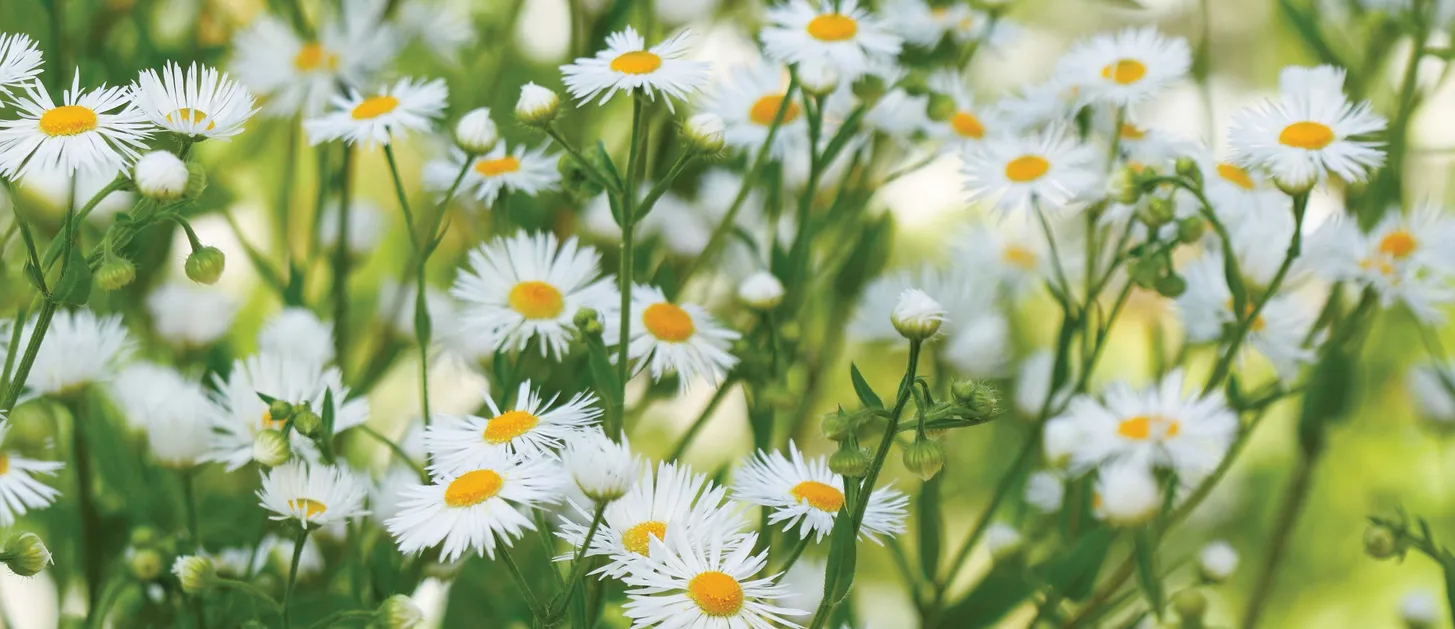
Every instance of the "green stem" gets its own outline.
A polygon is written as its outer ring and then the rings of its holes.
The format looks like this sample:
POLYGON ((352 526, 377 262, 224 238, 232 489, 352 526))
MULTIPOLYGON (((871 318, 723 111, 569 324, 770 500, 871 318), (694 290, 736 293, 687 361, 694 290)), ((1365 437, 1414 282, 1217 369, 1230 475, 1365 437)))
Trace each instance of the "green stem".
POLYGON ((617 361, 619 392, 612 417, 613 423, 605 428, 608 435, 619 435, 624 428, 626 389, 630 374, 628 346, 630 341, 631 315, 631 293, 633 286, 634 264, 635 198, 637 190, 637 173, 644 113, 643 99, 639 96, 633 99, 633 123, 629 149, 627 189, 620 195, 620 201, 622 241, 618 275, 620 299, 618 349, 617 361))
POLYGON ((374 619, 379 615, 377 611, 373 610, 343 610, 334 612, 310 626, 310 629, 327 629, 345 621, 354 620, 362 620, 366 621, 374 619))
POLYGON ((100 545, 102 530, 99 511, 95 503, 91 464, 87 441, 83 427, 94 418, 90 417, 85 399, 89 392, 83 389, 68 398, 67 405, 72 417, 72 452, 77 485, 76 496, 80 518, 80 540, 83 569, 90 605, 96 605, 101 594, 102 580, 105 569, 105 562, 100 545))
POLYGON ((1285 556, 1289 539, 1311 488, 1314 468, 1319 456, 1316 451, 1301 454, 1288 488, 1281 501, 1269 548, 1266 553, 1241 624, 1242 629, 1255 629, 1265 609, 1275 585, 1277 570, 1285 556))
POLYGON ((367 435, 375 439, 385 445, 391 450, 395 457, 404 462, 418 474, 422 482, 428 482, 428 476, 424 468, 410 457, 403 449, 400 445, 377 431, 368 425, 360 425, 357 428, 367 435))
POLYGON ((601 186, 609 193, 622 194, 621 190, 571 143, 567 141, 553 123, 544 128, 545 133, 568 153, 576 163, 596 184, 601 186))
POLYGON ((729 375, 714 394, 697 418, 689 427, 676 444, 668 457, 663 460, 674 461, 680 459, 690 445, 697 434, 705 425, 717 407, 723 400, 737 379, 735 375, 729 375))
POLYGON ((86 628, 91 629, 100 629, 106 625, 105 621, 121 592, 128 584, 128 579, 118 573, 112 576, 107 583, 99 601, 89 609, 86 618, 86 628))
POLYGON ((786 573, 793 567, 803 554, 810 543, 811 537, 805 535, 800 538, 797 544, 795 544, 789 555, 778 569, 777 574, 781 575, 786 573))
MULTIPOLYGON (((42 341, 57 309, 56 303, 49 299, 45 299, 37 316, 34 328, 24 353, 16 369, 15 374, 6 393, 3 405, 0 405, 0 413, 7 413, 14 408, 19 396, 23 390, 30 371, 36 359, 42 341)), ((22 321, 16 325, 25 325, 22 321)))
POLYGON ((244 593, 265 604, 275 613, 283 614, 283 606, 279 603, 269 594, 257 586, 245 581, 219 577, 216 582, 217 587, 237 590, 244 593))
POLYGON ((284 629, 291 627, 290 610, 290 604, 298 573, 298 568, 305 543, 309 532, 308 528, 304 527, 296 539, 291 559, 287 581, 281 606, 282 625, 284 629))
POLYGON ((572 566, 569 576, 565 582, 566 587, 550 605, 547 615, 547 619, 556 619, 565 612, 576 584, 583 576, 587 567, 586 554, 603 520, 606 503, 597 503, 590 526, 584 539, 573 558, 572 566))
POLYGON ((502 561, 506 566, 525 599, 532 612, 533 618, 538 622, 542 617, 542 609, 539 601, 533 592, 528 580, 517 565, 510 553, 510 548, 507 540, 499 537, 497 547, 502 561))
MULTIPOLYGON (((348 281, 351 263, 351 252, 349 246, 352 159, 353 153, 352 147, 345 146, 340 174, 336 240, 332 260, 333 267, 332 286, 335 361, 342 375, 347 373, 348 362, 347 357, 348 341, 347 337, 349 301, 348 292, 348 281)), ((325 186, 322 173, 320 173, 320 187, 325 186)))

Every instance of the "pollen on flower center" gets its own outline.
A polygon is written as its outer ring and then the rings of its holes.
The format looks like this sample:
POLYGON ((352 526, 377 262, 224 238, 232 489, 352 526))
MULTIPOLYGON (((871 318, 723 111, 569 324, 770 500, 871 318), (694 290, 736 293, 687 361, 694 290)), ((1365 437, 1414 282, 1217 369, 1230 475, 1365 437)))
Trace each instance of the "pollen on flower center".
POLYGON ((1140 415, 1120 421, 1117 431, 1120 436, 1131 439, 1141 441, 1152 439, 1160 440, 1177 436, 1180 430, 1180 424, 1178 420, 1144 415, 1140 415))
POLYGON ((648 331, 659 340, 670 342, 682 342, 690 339, 693 335, 695 328, 691 315, 678 306, 665 302, 661 302, 650 305, 643 311, 642 318, 643 322, 648 331))
POLYGON ((742 608, 744 597, 743 589, 736 579, 720 571, 707 571, 698 574, 689 581, 687 588, 688 595, 706 615, 717 617, 733 616, 742 608))
POLYGON ((841 491, 827 484, 815 481, 803 481, 793 487, 790 492, 796 500, 801 503, 805 502, 810 506, 825 512, 835 513, 844 505, 845 497, 841 491))
POLYGON ((952 115, 950 119, 950 125, 955 132, 962 137, 978 139, 983 137, 985 133, 985 129, 980 119, 970 112, 966 111, 959 111, 952 115))
POLYGON ((94 111, 86 107, 78 105, 63 105, 46 111, 39 117, 38 126, 43 132, 52 137, 65 136, 72 136, 97 129, 98 124, 98 117, 94 111))
POLYGON ((815 16, 806 27, 807 32, 817 40, 828 42, 844 41, 852 38, 857 34, 858 24, 853 18, 842 14, 834 13, 815 16))
POLYGON ((1236 165, 1227 163, 1219 163, 1216 168, 1218 174, 1225 180, 1244 189, 1249 190, 1254 189, 1255 185, 1253 181, 1246 170, 1236 165))
POLYGON ((1279 135, 1279 142, 1284 145, 1307 150, 1318 150, 1324 148, 1334 141, 1335 135, 1331 128, 1319 122, 1303 121, 1288 125, 1279 135))
POLYGON ((354 107, 351 114, 353 119, 360 120, 373 119, 393 111, 400 104, 397 97, 385 95, 368 97, 354 107))
POLYGON ((8 473, 10 466, 10 457, 7 453, 0 452, 0 477, 8 473))
POLYGON ((1032 270, 1037 266, 1038 258, 1035 252, 1025 247, 1017 245, 1007 245, 1002 252, 1002 257, 1005 262, 1022 269, 1032 270))
POLYGON ((526 433, 539 424, 540 418, 526 411, 511 410, 489 420, 483 432, 484 441, 497 445, 507 443, 513 439, 526 433))
POLYGON ((1009 180, 1019 183, 1025 183, 1037 180, 1048 172, 1051 164, 1045 158, 1035 155, 1023 155, 1008 162, 1005 168, 1005 175, 1009 180))
POLYGON ((447 487, 444 494, 444 500, 447 505, 453 507, 467 507, 476 505, 497 495, 503 486, 503 478, 493 470, 485 469, 480 469, 467 472, 454 479, 447 487))
POLYGON ((533 280, 521 282, 512 288, 508 296, 508 301, 511 307, 527 319, 551 319, 557 317, 564 308, 564 300, 561 292, 549 283, 533 280))
POLYGON ((1147 67, 1139 60, 1127 58, 1123 58, 1105 66, 1101 72, 1103 78, 1108 79, 1122 85, 1129 85, 1135 83, 1143 78, 1147 71, 1147 67))
POLYGON ((638 555, 647 556, 649 552, 651 536, 661 540, 665 538, 667 523, 651 519, 631 527, 622 535, 622 544, 628 550, 638 555))
POLYGON ((486 177, 492 177, 519 171, 521 165, 519 159, 513 156, 507 156, 497 159, 482 159, 476 162, 473 169, 479 174, 486 177))
POLYGON ((264 429, 281 430, 286 423, 285 421, 275 420, 268 409, 264 409, 261 418, 260 426, 264 429))
POLYGON ((298 498, 288 500, 288 504, 291 510, 296 511, 301 511, 303 515, 302 519, 308 520, 316 518, 324 514, 326 510, 326 506, 321 502, 308 498, 298 498))
MULTIPOLYGON (((184 123, 189 124, 198 124, 208 119, 208 115, 200 110, 189 108, 182 108, 174 112, 165 115, 165 119, 169 122, 174 123, 180 120, 184 123)), ((212 131, 215 127, 215 122, 209 122, 205 130, 212 131)))
POLYGON ((1398 259, 1402 259, 1411 255, 1418 248, 1418 243, 1413 234, 1408 231, 1402 229, 1389 232, 1380 242, 1378 251, 1398 259))
POLYGON ((1146 131, 1131 124, 1123 124, 1120 130, 1120 134, 1122 138, 1134 140, 1139 140, 1144 138, 1146 134, 1146 131))
MULTIPOLYGON (((759 98, 751 107, 749 113, 750 120, 756 124, 763 126, 771 126, 784 99, 784 95, 770 95, 759 98)), ((800 112, 799 105, 789 100, 783 115, 782 124, 788 124, 797 118, 800 112)))
POLYGON ((615 71, 627 74, 636 75, 650 74, 660 68, 662 61, 661 57, 652 52, 643 50, 628 52, 618 56, 610 63, 610 68, 615 71))
POLYGON ((296 69, 303 71, 310 71, 322 69, 332 70, 336 68, 338 59, 336 55, 326 49, 319 43, 314 42, 303 45, 295 57, 294 62, 296 69))

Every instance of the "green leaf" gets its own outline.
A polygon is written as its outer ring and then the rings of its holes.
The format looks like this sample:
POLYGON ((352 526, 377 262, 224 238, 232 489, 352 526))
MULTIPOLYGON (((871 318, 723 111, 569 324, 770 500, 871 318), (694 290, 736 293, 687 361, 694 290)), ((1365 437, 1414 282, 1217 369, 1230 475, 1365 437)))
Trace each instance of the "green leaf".
POLYGON ((1135 533, 1135 554, 1137 571, 1140 585, 1154 614, 1160 618, 1164 605, 1162 585, 1157 573, 1156 554, 1157 541, 1147 528, 1142 528, 1135 533))
POLYGON ((61 276, 55 288, 53 297, 58 303, 77 306, 83 305, 89 300, 92 284, 92 273, 88 264, 81 252, 73 247, 69 255, 69 260, 63 264, 61 276))
POLYGON ((1304 395, 1298 427, 1301 448, 1307 454, 1313 454, 1321 450, 1324 444, 1326 427, 1346 416, 1350 407, 1354 385, 1354 361, 1340 345, 1336 343, 1328 346, 1309 376, 1309 384, 1304 395))
POLYGON ((851 378, 855 392, 863 405, 869 408, 883 409, 884 405, 881 399, 872 389, 865 380, 855 364, 851 363, 851 378))
POLYGON ((330 443, 334 434, 335 416, 335 401, 332 388, 330 387, 326 389, 321 411, 322 429, 319 439, 325 444, 330 443))
POLYGON ((277 399, 261 392, 255 392, 258 397, 266 404, 271 405, 277 399))
POLYGON ((995 562, 989 571, 962 599, 945 609, 936 629, 974 629, 998 626, 1001 619, 1028 599, 1033 591, 1033 585, 1026 579, 1024 565, 1018 562, 995 562))
POLYGON ((28 262, 24 266, 25 275, 30 284, 41 294, 48 294, 48 292, 43 277, 38 268, 32 264, 28 262))
POLYGON ((942 532, 941 509, 941 486, 945 474, 938 474, 929 480, 923 483, 920 497, 917 503, 918 536, 919 540, 921 570, 927 581, 935 582, 941 556, 942 532))
POLYGON ((859 489, 855 483, 849 482, 845 484, 847 498, 835 518, 830 537, 830 550, 827 562, 824 594, 825 600, 836 604, 848 595, 854 578, 856 561, 856 534, 851 515, 859 489))
POLYGON ((1068 550, 1054 555, 1032 569, 1042 581, 1071 600, 1079 600, 1090 594, 1095 584, 1095 579, 1109 552, 1116 532, 1108 527, 1102 526, 1083 534, 1068 550))

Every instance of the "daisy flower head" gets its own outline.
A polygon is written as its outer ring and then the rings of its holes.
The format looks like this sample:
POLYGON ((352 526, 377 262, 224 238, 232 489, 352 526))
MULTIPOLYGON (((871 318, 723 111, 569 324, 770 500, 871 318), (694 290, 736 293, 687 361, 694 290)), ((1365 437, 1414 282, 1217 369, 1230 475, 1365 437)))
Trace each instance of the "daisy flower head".
POLYGON ((146 432, 153 456, 165 466, 180 469, 188 468, 203 460, 209 448, 211 428, 208 418, 214 411, 211 401, 200 383, 188 379, 173 368, 139 361, 124 368, 109 387, 112 398, 132 425, 146 432))
POLYGON ((404 35, 413 41, 419 42, 438 59, 452 66, 459 66, 461 52, 474 46, 478 39, 473 16, 467 6, 457 2, 410 2, 401 6, 399 21, 404 35))
POLYGON ((963 157, 963 173, 971 202, 988 201, 997 212, 1005 213, 1030 211, 1034 206, 1044 210, 1058 210, 1095 189, 1101 180, 1094 166, 1098 159, 1090 148, 1077 142, 1060 124, 1023 136, 1003 136, 977 143, 968 147, 963 157))
POLYGON ((1011 130, 1024 132, 1043 128, 1051 125, 1068 123, 1082 107, 1078 89, 1073 85, 1068 85, 1064 80, 1053 76, 1047 81, 1022 87, 1015 94, 1004 97, 995 103, 995 108, 1002 113, 1011 130))
MULTIPOLYGON (((47 508, 61 494, 58 490, 37 480, 36 475, 53 475, 65 466, 59 462, 35 460, 19 456, 9 450, 0 450, 0 526, 8 528, 14 524, 17 518, 32 510, 47 508)), ((10 427, 9 419, 0 418, 0 443, 2 445, 10 427)))
POLYGON ((739 361, 729 351, 730 343, 740 337, 738 333, 722 325, 701 306, 688 303, 677 304, 668 300, 660 288, 638 285, 632 293, 629 351, 629 359, 639 361, 637 369, 648 369, 654 381, 660 380, 668 371, 677 373, 681 390, 687 390, 700 376, 715 387, 739 361))
POLYGON ((1076 86, 1083 101, 1104 103, 1116 107, 1124 107, 1148 100, 1164 88, 1186 76, 1191 67, 1191 53, 1186 40, 1180 37, 1166 37, 1155 28, 1129 28, 1114 35, 1100 35, 1079 41, 1063 57, 1057 69, 1058 77, 1067 84, 1076 86))
POLYGON ((168 62, 159 73, 150 69, 142 72, 132 88, 132 93, 142 111, 153 124, 170 132, 196 138, 219 139, 230 137, 242 132, 245 122, 256 113, 253 96, 246 88, 214 68, 193 64, 185 70, 175 62, 168 62))
POLYGON ((641 456, 634 455, 624 434, 618 443, 611 440, 599 429, 581 430, 566 439, 561 458, 566 469, 578 488, 589 498, 598 503, 610 503, 620 498, 633 486, 643 467, 641 456))
MULTIPOLYGON (((797 527, 800 538, 813 534, 819 541, 832 530, 834 519, 845 504, 842 477, 830 471, 825 456, 807 460, 791 441, 787 458, 780 452, 759 451, 744 461, 733 482, 733 498, 770 509, 769 524, 783 522, 785 532, 797 527)), ((907 495, 888 487, 873 490, 866 508, 860 535, 879 544, 878 535, 894 536, 904 531, 908 500, 907 495)))
POLYGON ((450 471, 469 467, 498 450, 504 450, 534 458, 560 450, 564 442, 597 423, 602 411, 594 406, 597 397, 590 393, 579 393, 557 406, 558 395, 545 400, 528 380, 520 384, 511 408, 504 408, 487 392, 483 396, 491 417, 441 415, 425 429, 423 444, 437 470, 450 471))
POLYGON ((202 347, 214 343, 229 331, 239 308, 237 301, 217 288, 186 281, 168 281, 152 291, 147 297, 146 304, 156 334, 170 344, 182 347, 202 347))
MULTIPOLYGON (((1210 250, 1183 270, 1187 289, 1175 301, 1189 341, 1196 343, 1214 342, 1222 338, 1227 327, 1236 325, 1252 313, 1253 303, 1245 303, 1242 315, 1235 313, 1233 295, 1227 284, 1222 253, 1210 250)), ((1264 356, 1284 380, 1294 378, 1302 365, 1312 361, 1315 352, 1304 346, 1304 340, 1314 322, 1314 315, 1294 295, 1278 294, 1270 297, 1250 324, 1243 352, 1254 351, 1264 356)))
POLYGON ((83 171, 113 171, 121 169, 139 157, 138 150, 144 147, 143 141, 151 134, 151 126, 142 112, 137 108, 127 87, 102 87, 87 91, 80 89, 79 72, 74 76, 71 88, 64 91, 61 105, 56 104, 43 84, 35 80, 23 85, 23 93, 12 101, 19 110, 19 118, 0 121, 0 176, 14 180, 36 169, 56 168, 67 174, 83 171))
POLYGON ((467 266, 460 269, 450 293, 462 302, 461 331, 482 338, 482 343, 508 351, 525 351, 531 339, 535 339, 543 356, 564 356, 575 333, 574 315, 584 307, 604 312, 613 311, 619 299, 612 280, 601 277, 600 256, 593 248, 579 245, 574 237, 562 243, 551 233, 519 233, 488 242, 470 251, 467 266))
POLYGON ((530 515, 535 508, 558 501, 566 480, 557 462, 547 457, 522 458, 499 448, 481 457, 470 467, 435 475, 431 484, 408 487, 401 493, 398 513, 385 524, 403 554, 412 554, 441 545, 441 560, 453 561, 472 551, 477 555, 493 558, 498 543, 509 544, 525 532, 536 530, 530 515))
POLYGON ((806 148, 808 140, 807 122, 798 103, 792 99, 786 99, 786 71, 781 64, 761 60, 755 64, 736 67, 728 75, 726 80, 708 93, 703 102, 703 110, 719 115, 725 122, 725 141, 728 146, 747 151, 757 151, 766 139, 780 109, 784 111, 768 155, 780 158, 792 150, 806 148))
MULTIPOLYGON (((98 315, 87 309, 56 312, 44 335, 26 384, 29 395, 64 395, 91 383, 103 383, 111 380, 132 354, 135 344, 123 325, 120 315, 98 315)), ((39 321, 33 317, 22 331, 18 347, 27 347, 39 321)))
POLYGON ((1063 417, 1073 423, 1081 438, 1071 451, 1071 468, 1082 471, 1113 461, 1135 461, 1160 468, 1173 469, 1188 478, 1197 478, 1211 471, 1221 461, 1239 427, 1237 415, 1229 409, 1220 392, 1190 399, 1184 392, 1184 372, 1175 370, 1166 375, 1155 388, 1140 391, 1121 381, 1107 388, 1101 401, 1086 395, 1073 398, 1063 417))
POLYGON ((685 59, 692 33, 685 30, 650 48, 633 27, 627 26, 624 30, 608 36, 606 49, 589 58, 579 58, 573 63, 561 66, 566 88, 578 100, 588 102, 600 95, 599 104, 603 104, 619 91, 630 93, 639 92, 654 100, 661 94, 669 109, 673 110, 673 100, 686 100, 688 95, 707 83, 709 64, 685 59))
POLYGON ((1387 125, 1385 119, 1372 111, 1368 102, 1351 103, 1343 91, 1345 71, 1332 66, 1304 67, 1291 66, 1283 69, 1280 78, 1280 96, 1259 106, 1247 108, 1234 115, 1229 139, 1235 162, 1243 167, 1267 169, 1280 186, 1289 189, 1307 189, 1331 174, 1349 182, 1363 182, 1371 169, 1383 164, 1384 154, 1379 143, 1353 138, 1383 131, 1387 125))
POLYGON ((1455 273, 1455 255, 1444 244, 1455 234, 1455 223, 1434 206, 1424 205, 1410 213, 1390 212, 1368 232, 1361 231, 1356 221, 1335 217, 1312 236, 1308 254, 1316 273, 1332 281, 1351 281, 1374 289, 1385 308, 1397 302, 1405 304, 1423 322, 1436 323, 1444 320, 1443 307, 1455 301, 1455 290, 1450 284, 1451 273, 1455 273))
POLYGON ((333 334, 333 324, 322 320, 307 308, 291 306, 285 308, 267 320, 258 334, 257 343, 259 352, 279 355, 318 365, 324 365, 334 360, 334 349, 331 341, 333 334))
POLYGON ((717 538, 701 538, 686 533, 668 532, 664 539, 652 538, 650 555, 637 558, 626 576, 628 602, 623 607, 624 614, 633 621, 632 627, 660 627, 664 629, 683 629, 691 627, 766 629, 785 626, 797 627, 785 617, 807 614, 802 610, 780 607, 770 602, 786 596, 788 590, 775 582, 779 575, 762 578, 753 578, 767 566, 767 550, 754 556, 755 534, 738 543, 717 538))
POLYGON ((1093 491, 1093 512, 1095 516, 1117 526, 1134 526, 1145 522, 1157 514, 1164 502, 1164 493, 1157 480, 1144 461, 1132 458, 1112 462, 1099 468, 1093 491))
MULTIPOLYGON (((362 257, 375 250, 387 227, 387 214, 375 203, 367 198, 351 198, 347 211, 347 232, 343 240, 350 256, 362 257)), ((335 198, 327 201, 318 219, 317 236, 319 244, 326 250, 332 250, 339 242, 341 199, 335 198)))
POLYGON ((366 147, 389 144, 394 136, 410 131, 428 131, 443 113, 448 95, 448 90, 443 79, 423 80, 405 78, 384 87, 375 94, 367 96, 355 91, 332 98, 333 110, 303 122, 312 146, 334 140, 343 140, 348 144, 362 144, 366 147))
POLYGON ((34 41, 25 34, 0 34, 0 93, 8 93, 8 88, 36 78, 40 73, 43 59, 42 54, 34 41))
POLYGON ((816 5, 808 0, 790 0, 768 10, 766 18, 769 25, 762 30, 761 36, 766 56, 788 65, 801 64, 829 69, 844 82, 851 82, 867 72, 875 64, 892 62, 901 50, 902 42, 883 22, 854 0, 821 0, 816 5))
MULTIPOLYGON (((272 416, 269 404, 264 402, 259 394, 287 402, 298 408, 306 403, 313 412, 323 415, 325 398, 332 392, 335 434, 362 424, 369 418, 369 402, 363 398, 350 398, 337 369, 324 367, 319 363, 292 356, 264 351, 248 358, 237 360, 227 378, 214 375, 214 410, 210 419, 213 429, 209 459, 223 463, 229 471, 237 470, 254 459, 254 439, 265 430, 281 430, 286 422, 272 416)), ((289 444, 293 453, 309 461, 317 461, 321 455, 312 440, 290 430, 289 444)))
MULTIPOLYGON (((1052 276, 1054 263, 1044 231, 1032 221, 1003 221, 996 223, 981 220, 974 223, 959 231, 953 238, 953 263, 992 276, 1001 291, 1012 297, 1023 297, 1032 293, 1040 286, 1039 279, 1052 276)), ((1055 228, 1056 217, 1047 217, 1055 228)), ((1068 259, 1062 261, 1070 265, 1076 262, 1068 259)))
POLYGON ((1281 213, 1291 214, 1289 198, 1279 190, 1263 172, 1246 168, 1230 161, 1215 160, 1209 151, 1198 155, 1197 162, 1202 175, 1204 193, 1217 215, 1235 231, 1244 223, 1262 221, 1267 217, 1281 213))
POLYGON ((931 122, 928 116, 929 95, 912 95, 903 88, 895 87, 879 98, 864 117, 864 123, 870 128, 886 136, 907 147, 915 137, 930 126, 931 122))
MULTIPOLYGON (((652 539, 662 540, 670 531, 698 539, 741 540, 746 524, 731 502, 726 500, 726 489, 684 465, 662 461, 655 469, 647 468, 627 493, 606 507, 599 530, 586 551, 587 555, 605 557, 607 562, 591 574, 614 578, 623 578, 637 557, 647 556, 653 551, 652 539)), ((585 541, 593 513, 584 506, 573 504, 575 517, 562 518, 559 536, 576 549, 585 541)), ((570 559, 570 553, 557 559, 570 559)))
POLYGON ((931 74, 927 82, 932 92, 948 99, 953 108, 944 119, 932 121, 927 128, 931 136, 941 141, 954 145, 981 141, 990 135, 1007 131, 1008 127, 995 107, 978 103, 967 84, 955 71, 941 70, 931 74))
POLYGON ((341 82, 349 86, 365 85, 391 62, 401 47, 400 39, 393 28, 383 24, 378 13, 385 4, 359 2, 342 5, 347 9, 343 15, 326 20, 318 30, 317 39, 301 39, 289 24, 279 18, 265 15, 237 34, 234 40, 235 54, 229 67, 232 74, 264 100, 263 113, 271 117, 312 116, 321 113, 341 82))
POLYGON ((425 168, 424 177, 426 188, 445 194, 463 169, 465 174, 459 189, 486 206, 493 206, 501 192, 519 193, 531 196, 558 189, 561 180, 557 156, 547 153, 548 143, 529 150, 523 144, 508 148, 505 142, 499 142, 488 153, 474 157, 467 169, 466 163, 467 155, 461 150, 452 148, 446 157, 432 161, 425 168))
POLYGON ((302 528, 321 527, 367 515, 364 505, 367 486, 347 470, 336 466, 319 464, 313 465, 294 460, 262 473, 262 485, 257 493, 262 507, 271 512, 270 519, 281 521, 296 520, 302 528))

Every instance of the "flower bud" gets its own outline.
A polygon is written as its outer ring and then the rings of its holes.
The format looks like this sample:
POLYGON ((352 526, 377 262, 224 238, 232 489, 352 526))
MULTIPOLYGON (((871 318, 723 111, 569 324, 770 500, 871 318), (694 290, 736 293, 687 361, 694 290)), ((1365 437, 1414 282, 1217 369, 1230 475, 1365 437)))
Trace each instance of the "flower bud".
POLYGON ((600 336, 604 331, 604 324, 598 311, 590 308, 582 308, 577 311, 573 318, 573 323, 582 333, 588 336, 600 336))
POLYGON ((496 146, 499 140, 498 128, 491 118, 490 108, 477 108, 465 114, 457 123, 455 129, 455 142, 461 149, 471 154, 482 154, 487 153, 496 146))
POLYGON ((206 557, 189 555, 178 557, 173 563, 172 572, 178 579, 184 592, 191 594, 196 594, 207 591, 215 585, 217 578, 217 572, 213 561, 206 557))
POLYGON ((1175 170, 1176 174, 1191 181, 1199 187, 1202 185, 1202 173, 1201 169, 1195 160, 1190 157, 1184 156, 1178 158, 1175 163, 1175 170))
POLYGON ((253 442, 252 458, 260 464, 269 467, 281 465, 291 457, 291 449, 286 437, 280 431, 272 429, 266 429, 258 432, 253 442))
POLYGON ((1220 583, 1228 579, 1236 570, 1239 563, 1239 555, 1231 545, 1224 541, 1214 541, 1204 546, 1199 553, 1199 571, 1203 579, 1210 583, 1220 583))
POLYGON ((52 556, 40 537, 33 533, 25 532, 11 536, 0 551, 0 559, 15 574, 25 577, 33 576, 52 563, 52 556))
POLYGON ((1152 196, 1148 198, 1143 206, 1137 213, 1138 218, 1148 227, 1155 230, 1171 221, 1175 218, 1174 210, 1171 201, 1165 198, 1152 196))
POLYGON ((95 274, 95 279, 98 286, 104 290, 111 291, 117 290, 130 284, 135 279, 136 273, 134 264, 129 260, 123 257, 107 255, 105 260, 95 274))
POLYGON ((1174 273, 1170 273, 1157 279, 1155 283, 1155 287, 1158 293, 1169 298, 1175 298, 1180 296, 1187 290, 1187 283, 1185 279, 1174 273))
POLYGON ((766 311, 771 310, 780 304, 785 294, 784 286, 773 274, 767 271, 758 271, 743 280, 738 289, 738 298, 752 309, 760 311, 766 311))
POLYGON ((556 118, 560 103, 559 96, 551 90, 531 82, 523 86, 515 108, 515 114, 519 122, 528 126, 544 127, 550 123, 556 118))
POLYGON ((293 417, 293 428, 301 434, 310 437, 316 436, 318 432, 322 427, 322 418, 309 407, 306 402, 295 409, 293 417))
POLYGON ((1190 622, 1201 619, 1207 612, 1208 602, 1206 597, 1200 590, 1188 588, 1178 592, 1171 599, 1172 606, 1185 625, 1190 622))
POLYGON ((275 399, 269 406, 268 415, 271 422, 283 422, 291 418, 295 412, 294 406, 285 400, 275 399))
POLYGON ((840 78, 838 72, 826 63, 814 61, 800 63, 797 72, 800 86, 806 93, 822 97, 832 93, 838 86, 840 78))
POLYGON ((939 93, 932 93, 927 104, 927 115, 932 121, 941 122, 950 120, 957 111, 957 106, 953 98, 947 95, 939 93))
POLYGON ((163 556, 158 550, 150 548, 128 548, 126 555, 128 568, 133 577, 141 581, 152 581, 161 576, 165 565, 163 556))
POLYGON ((1128 205, 1133 205, 1141 198, 1142 192, 1140 184, 1136 180, 1136 174, 1129 168, 1122 168, 1113 173, 1108 185, 1108 193, 1116 202, 1128 205))
POLYGON ((1366 531, 1363 538, 1364 546, 1366 554, 1375 559, 1387 559, 1400 553, 1400 548, 1394 536, 1388 529, 1378 526, 1370 526, 1366 531))
POLYGON ((225 263, 225 257, 221 250, 211 246, 207 246, 193 251, 187 259, 184 266, 187 277, 195 282, 210 285, 216 283, 224 271, 225 263))
POLYGON ((422 611, 407 595, 397 594, 385 599, 378 609, 378 620, 385 629, 412 629, 421 625, 424 619, 422 611))
POLYGON ((722 150, 725 142, 725 124, 721 117, 712 113, 700 113, 689 118, 683 128, 684 137, 691 147, 703 153, 713 154, 722 150))
POLYGON ((1194 216, 1189 216, 1178 221, 1178 237, 1179 241, 1185 244, 1191 244, 1196 242, 1201 239, 1206 230, 1207 224, 1205 220, 1200 217, 1194 216))
POLYGON ((859 425, 858 419, 839 408, 835 411, 825 414, 821 423, 821 431, 826 438, 835 441, 845 441, 855 433, 859 425))
POLYGON ((904 447, 902 461, 905 468, 918 476, 923 480, 928 481, 941 471, 945 463, 945 454, 943 446, 937 441, 925 439, 927 440, 918 440, 904 447))
POLYGON ((158 201, 165 202, 181 199, 186 191, 189 179, 189 171, 187 165, 173 153, 162 150, 147 153, 138 159, 133 169, 133 180, 137 189, 144 197, 158 201))
POLYGON ((830 456, 828 462, 829 468, 833 473, 853 478, 860 478, 866 475, 872 463, 869 453, 862 448, 842 443, 840 449, 830 456))
POLYGON ((143 525, 133 528, 128 538, 130 546, 139 547, 151 547, 160 544, 162 540, 162 535, 157 529, 151 526, 143 525))
POLYGON ((641 459, 633 454, 624 435, 619 442, 614 442, 599 430, 582 432, 568 439, 561 453, 561 460, 570 476, 582 493, 598 504, 607 504, 620 499, 633 485, 638 477, 642 464, 641 459))
POLYGON ((862 75, 852 84, 851 88, 855 96, 866 106, 872 106, 887 93, 886 83, 883 78, 873 74, 866 73, 862 75))
POLYGON ((891 322, 899 333, 907 339, 914 340, 925 340, 935 335, 939 330, 945 318, 946 312, 941 305, 927 294, 918 289, 907 289, 901 295, 891 314, 891 322))
POLYGON ((1096 492, 1104 518, 1110 523, 1117 526, 1133 526, 1145 522, 1157 514, 1162 504, 1162 494, 1157 481, 1146 468, 1134 462, 1107 465, 1100 469, 1096 492))
POLYGON ((972 381, 959 381, 952 384, 951 389, 953 397, 973 415, 980 417, 986 417, 998 414, 1000 410, 1000 395, 993 385, 972 381))

